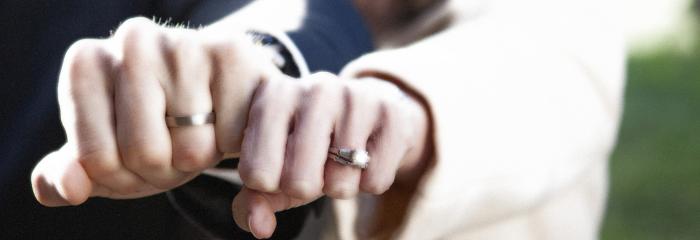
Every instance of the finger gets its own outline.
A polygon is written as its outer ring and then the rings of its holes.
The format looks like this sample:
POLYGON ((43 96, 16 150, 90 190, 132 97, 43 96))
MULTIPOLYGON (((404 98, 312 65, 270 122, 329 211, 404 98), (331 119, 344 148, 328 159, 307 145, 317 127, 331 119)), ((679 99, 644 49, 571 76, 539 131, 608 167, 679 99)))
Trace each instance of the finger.
POLYGON ((232 36, 226 35, 219 38, 211 38, 207 43, 210 55, 213 60, 212 79, 211 89, 213 98, 214 110, 217 114, 215 123, 217 148, 222 153, 240 153, 243 139, 243 132, 248 119, 248 113, 255 90, 259 83, 261 78, 268 78, 268 76, 262 76, 263 72, 271 72, 260 66, 267 66, 258 60, 261 55, 255 55, 250 41, 241 34, 232 36))
POLYGON ((284 78, 263 81, 256 91, 254 99, 250 108, 248 124, 245 130, 239 166, 239 172, 244 184, 251 189, 266 192, 272 192, 278 189, 285 153, 285 149, 289 127, 293 112, 296 105, 297 91, 289 81, 291 80, 284 78))
POLYGON ((164 120, 165 112, 165 97, 159 80, 168 77, 167 70, 160 54, 162 40, 159 39, 160 33, 159 27, 146 19, 136 18, 125 22, 117 31, 116 35, 123 43, 123 57, 119 79, 115 83, 115 108, 117 124, 117 141, 122 160, 125 166, 151 184, 164 189, 174 187, 173 180, 183 178, 183 174, 172 167, 171 159, 172 153, 170 136, 164 120))
MULTIPOLYGON (((348 82, 348 86, 345 90, 343 94, 345 101, 344 111, 339 118, 335 127, 335 131, 333 143, 333 147, 361 150, 366 150, 366 144, 370 135, 375 127, 378 115, 376 108, 376 100, 359 84, 348 82)), ((354 196, 359 192, 360 179, 362 170, 356 167, 346 166, 329 159, 326 163, 325 168, 325 180, 324 191, 329 197, 346 199, 354 196)))
POLYGON ((54 207, 59 206, 78 205, 87 200, 93 189, 93 184, 80 164, 76 161, 66 161, 71 158, 67 153, 65 145, 61 150, 49 154, 42 159, 34 169, 31 176, 32 186, 35 197, 42 205, 54 207))
MULTIPOLYGON (((81 40, 72 45, 66 54, 59 82, 59 99, 62 122, 67 134, 67 146, 73 154, 67 155, 63 161, 77 161, 96 184, 103 186, 117 193, 126 194, 132 193, 145 184, 140 177, 130 172, 121 164, 116 141, 113 109, 113 86, 112 69, 114 62, 102 40, 81 40)), ((97 192, 91 195, 99 195, 97 192)))
POLYGON ((276 219, 274 215, 274 210, 269 202, 265 199, 264 195, 244 187, 235 197, 232 203, 232 211, 234 220, 239 227, 244 230, 250 232, 257 238, 269 238, 273 233, 276 226, 276 219))
POLYGON ((389 107, 393 104, 380 104, 380 113, 379 122, 381 122, 377 132, 373 134, 368 142, 368 151, 372 159, 369 163, 368 167, 362 172, 360 187, 361 191, 373 194, 381 194, 388 190, 394 181, 396 173, 402 160, 406 154, 407 148, 409 142, 405 133, 412 127, 401 116, 401 108, 395 107, 389 107))
POLYGON ((276 227, 276 217, 273 213, 307 204, 319 198, 320 194, 306 201, 300 199, 292 198, 285 194, 281 193, 263 193, 244 187, 236 196, 232 203, 233 218, 237 225, 242 229, 250 232, 257 238, 268 238, 272 236, 276 227))
POLYGON ((321 193, 324 182, 324 167, 327 157, 334 123, 342 106, 340 98, 341 90, 341 84, 334 75, 323 73, 318 73, 304 79, 301 84, 307 85, 295 117, 293 131, 287 142, 287 152, 282 175, 281 186, 285 193, 295 198, 308 199, 321 193))
MULTIPOLYGON (((169 78, 161 83, 165 92, 166 106, 166 116, 188 116, 212 112, 212 99, 210 91, 211 63, 201 43, 190 30, 179 30, 174 38, 165 41, 165 53, 163 57, 167 62, 169 78)), ((200 172, 207 168, 212 167, 219 161, 219 155, 216 146, 214 127, 212 124, 169 128, 172 144, 172 159, 174 168, 183 172, 200 172)))

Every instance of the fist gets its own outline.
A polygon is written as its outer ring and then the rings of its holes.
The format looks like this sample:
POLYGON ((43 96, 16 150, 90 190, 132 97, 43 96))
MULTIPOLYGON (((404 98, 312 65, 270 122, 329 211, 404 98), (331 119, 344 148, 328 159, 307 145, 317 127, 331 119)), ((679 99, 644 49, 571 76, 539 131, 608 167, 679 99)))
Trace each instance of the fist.
POLYGON ((195 30, 160 26, 145 18, 133 18, 123 23, 109 39, 83 39, 72 45, 66 54, 60 75, 58 93, 62 124, 66 130, 67 142, 62 148, 41 160, 32 173, 32 183, 36 197, 43 204, 49 206, 74 205, 82 203, 91 195, 113 198, 133 198, 156 194, 183 184, 204 170, 216 164, 224 152, 238 152, 243 138, 242 133, 246 124, 248 107, 255 88, 261 80, 280 73, 269 59, 263 57, 265 53, 256 47, 239 31, 224 32, 211 29, 195 30), (164 116, 184 116, 216 112, 214 124, 168 129, 164 116))
POLYGON ((417 100, 405 94, 390 82, 370 77, 358 79, 345 79, 326 73, 318 73, 296 80, 281 78, 273 78, 262 82, 256 90, 251 105, 248 122, 243 141, 239 171, 245 187, 235 198, 232 204, 234 219, 239 226, 260 238, 270 237, 276 225, 274 212, 306 204, 324 195, 334 198, 351 198, 362 192, 372 194, 383 194, 397 180, 409 174, 412 180, 418 174, 410 174, 420 167, 425 147, 428 117, 423 107, 417 100), (366 168, 344 165, 328 158, 330 148, 345 148, 368 152, 370 159, 366 168))

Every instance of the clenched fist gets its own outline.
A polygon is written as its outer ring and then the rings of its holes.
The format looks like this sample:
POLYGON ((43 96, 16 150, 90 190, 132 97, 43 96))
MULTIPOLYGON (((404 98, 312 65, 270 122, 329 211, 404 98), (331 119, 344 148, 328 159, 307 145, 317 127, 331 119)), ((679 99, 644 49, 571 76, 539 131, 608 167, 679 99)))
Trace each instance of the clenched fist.
POLYGON ((317 73, 298 80, 272 78, 262 82, 256 90, 249 113, 249 120, 244 134, 239 171, 245 186, 233 201, 234 219, 239 226, 262 238, 270 237, 276 225, 275 212, 306 204, 324 195, 334 198, 353 198, 360 192, 380 195, 390 188, 398 177, 417 179, 416 170, 424 163, 428 120, 426 112, 422 105, 411 96, 405 94, 390 82, 369 76, 356 79, 348 79, 325 73, 317 73), (370 159, 366 168, 341 164, 331 159, 333 149, 348 149, 368 152, 370 159))
POLYGON ((275 227, 274 212, 305 204, 325 195, 335 198, 352 198, 360 192, 383 194, 399 176, 410 175, 420 168, 425 157, 428 120, 426 109, 412 95, 403 93, 394 83, 370 75, 357 79, 342 78, 328 73, 318 73, 299 79, 284 76, 272 62, 267 52, 254 45, 239 31, 195 30, 163 27, 143 18, 135 18, 124 23, 111 38, 102 40, 80 40, 67 51, 59 82, 59 100, 62 121, 67 134, 67 143, 60 149, 41 160, 31 176, 36 198, 46 206, 77 205, 93 195, 117 199, 142 197, 166 191, 183 184, 217 163, 223 153, 242 152, 238 170, 245 186, 233 202, 234 218, 239 226, 260 237, 270 236, 275 227), (329 159, 329 148, 365 150, 371 158, 365 169, 344 165, 329 159), (167 127, 166 116, 189 116, 215 112, 215 124, 180 127, 167 127))
POLYGON ((78 205, 91 196, 115 198, 135 198, 159 193, 180 185, 191 179, 205 169, 216 164, 224 152, 238 152, 243 138, 242 133, 246 124, 248 108, 255 88, 260 81, 281 74, 266 56, 264 51, 253 45, 240 30, 221 31, 213 29, 194 30, 161 26, 145 18, 133 18, 123 23, 111 38, 81 40, 72 45, 66 54, 60 76, 58 93, 62 123, 67 135, 67 143, 59 150, 48 155, 37 165, 32 175, 32 183, 36 197, 44 206, 78 205), (215 124, 176 128, 167 128, 164 116, 186 116, 216 111, 215 124))

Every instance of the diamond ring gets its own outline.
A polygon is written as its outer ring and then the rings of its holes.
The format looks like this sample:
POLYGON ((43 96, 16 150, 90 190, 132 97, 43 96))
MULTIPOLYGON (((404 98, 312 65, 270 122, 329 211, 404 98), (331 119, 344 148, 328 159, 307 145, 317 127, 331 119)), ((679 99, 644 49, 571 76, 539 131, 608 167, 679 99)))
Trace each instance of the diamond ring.
POLYGON ((329 157, 335 161, 339 163, 344 165, 357 167, 361 169, 367 168, 370 158, 368 152, 364 150, 346 148, 330 147, 329 152, 329 157))

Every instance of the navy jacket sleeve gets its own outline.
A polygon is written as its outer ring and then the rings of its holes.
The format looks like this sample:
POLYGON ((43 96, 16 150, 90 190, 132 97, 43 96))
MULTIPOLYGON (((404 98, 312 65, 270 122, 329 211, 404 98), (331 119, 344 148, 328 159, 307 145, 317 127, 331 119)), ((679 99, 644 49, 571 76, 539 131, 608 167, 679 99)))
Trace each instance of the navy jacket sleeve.
POLYGON ((307 15, 300 28, 292 32, 288 32, 289 36, 303 55, 311 72, 326 71, 338 73, 343 66, 358 57, 373 50, 372 37, 359 12, 350 0, 309 0, 307 7, 307 15))

